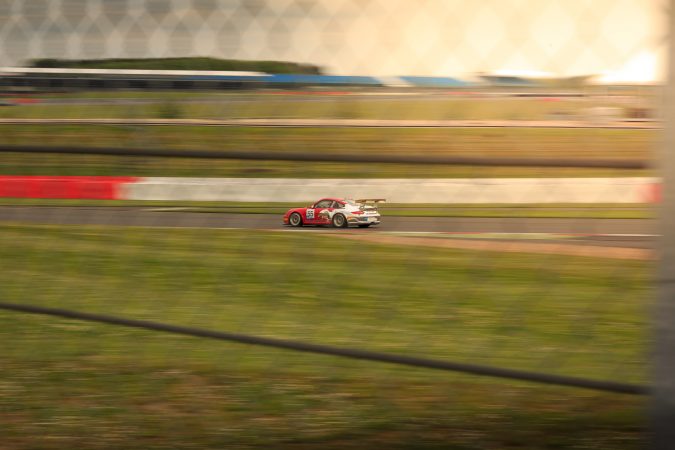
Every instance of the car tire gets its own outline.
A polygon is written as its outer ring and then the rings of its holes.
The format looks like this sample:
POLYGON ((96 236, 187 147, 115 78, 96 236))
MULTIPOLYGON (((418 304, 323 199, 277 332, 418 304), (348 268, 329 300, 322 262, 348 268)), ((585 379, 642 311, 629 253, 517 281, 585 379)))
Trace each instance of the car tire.
POLYGON ((349 225, 348 224, 346 217, 342 214, 335 214, 332 219, 332 223, 333 227, 338 228, 345 228, 349 225))
POLYGON ((300 214, 296 212, 293 212, 289 217, 289 225, 293 226, 294 227, 301 227, 303 224, 302 218, 300 214))
POLYGON ((361 228, 366 228, 370 227, 371 224, 359 224, 358 227, 361 228))

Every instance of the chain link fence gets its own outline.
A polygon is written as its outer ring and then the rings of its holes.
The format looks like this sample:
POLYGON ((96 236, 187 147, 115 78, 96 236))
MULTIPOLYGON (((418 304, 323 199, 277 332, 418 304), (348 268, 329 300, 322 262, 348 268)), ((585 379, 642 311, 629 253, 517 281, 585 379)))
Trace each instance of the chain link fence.
POLYGON ((648 443, 647 395, 650 389, 657 226, 653 204, 661 200, 661 183, 655 157, 665 68, 667 3, 663 1, 243 1, 45 1, 0 1, 0 323, 0 420, 5 448, 427 448, 644 448, 648 443), (368 222, 374 199, 382 223, 368 222), (292 211, 300 215, 303 227, 289 226, 292 211), (338 228, 340 215, 354 226, 338 228))

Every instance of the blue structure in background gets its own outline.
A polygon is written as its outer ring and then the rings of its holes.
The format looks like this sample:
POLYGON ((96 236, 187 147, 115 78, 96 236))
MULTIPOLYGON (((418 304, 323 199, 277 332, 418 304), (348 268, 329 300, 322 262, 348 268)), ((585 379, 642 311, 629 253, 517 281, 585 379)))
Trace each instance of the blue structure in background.
POLYGON ((271 74, 249 75, 224 75, 192 75, 184 79, 191 81, 212 81, 250 82, 284 86, 381 86, 384 84, 375 77, 367 76, 348 76, 326 75, 298 74, 271 74))
POLYGON ((414 87, 443 88, 454 88, 469 87, 475 84, 454 78, 448 77, 433 77, 411 76, 402 76, 398 77, 406 83, 414 87))
POLYGON ((462 88, 475 86, 476 83, 448 77, 401 76, 397 77, 351 76, 329 75, 293 74, 262 74, 260 75, 194 75, 187 78, 191 81, 212 81, 253 82, 282 87, 297 86, 350 86, 361 87, 366 86, 379 87, 392 85, 392 80, 397 80, 394 84, 400 87, 441 88, 462 88))
POLYGON ((535 87, 541 84, 532 79, 527 78, 518 76, 506 75, 481 75, 480 78, 484 80, 488 84, 495 86, 502 86, 525 87, 535 87))
POLYGON ((340 85, 347 86, 351 85, 358 86, 381 86, 383 83, 376 78, 368 76, 342 76, 320 75, 292 74, 273 74, 262 78, 264 82, 275 84, 298 85, 340 85))

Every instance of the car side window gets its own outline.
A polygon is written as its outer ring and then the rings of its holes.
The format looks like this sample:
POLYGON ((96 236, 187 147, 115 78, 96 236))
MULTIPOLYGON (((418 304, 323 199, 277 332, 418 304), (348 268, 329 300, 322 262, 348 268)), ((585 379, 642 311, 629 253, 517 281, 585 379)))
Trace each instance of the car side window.
POLYGON ((316 202, 315 208, 326 208, 331 207, 332 201, 330 200, 323 200, 317 203, 316 202))
POLYGON ((341 202, 334 201, 332 207, 336 209, 340 209, 344 208, 344 204, 340 203, 341 202))

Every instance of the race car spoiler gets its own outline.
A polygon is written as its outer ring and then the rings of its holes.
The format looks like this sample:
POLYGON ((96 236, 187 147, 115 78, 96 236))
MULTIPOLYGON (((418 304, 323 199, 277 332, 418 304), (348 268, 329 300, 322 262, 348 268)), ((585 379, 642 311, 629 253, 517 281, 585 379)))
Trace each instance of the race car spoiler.
POLYGON ((385 203, 386 201, 386 199, 376 198, 378 199, 375 198, 371 199, 359 199, 353 200, 357 203, 365 203, 363 204, 372 203, 376 203, 374 204, 381 203, 385 203))

